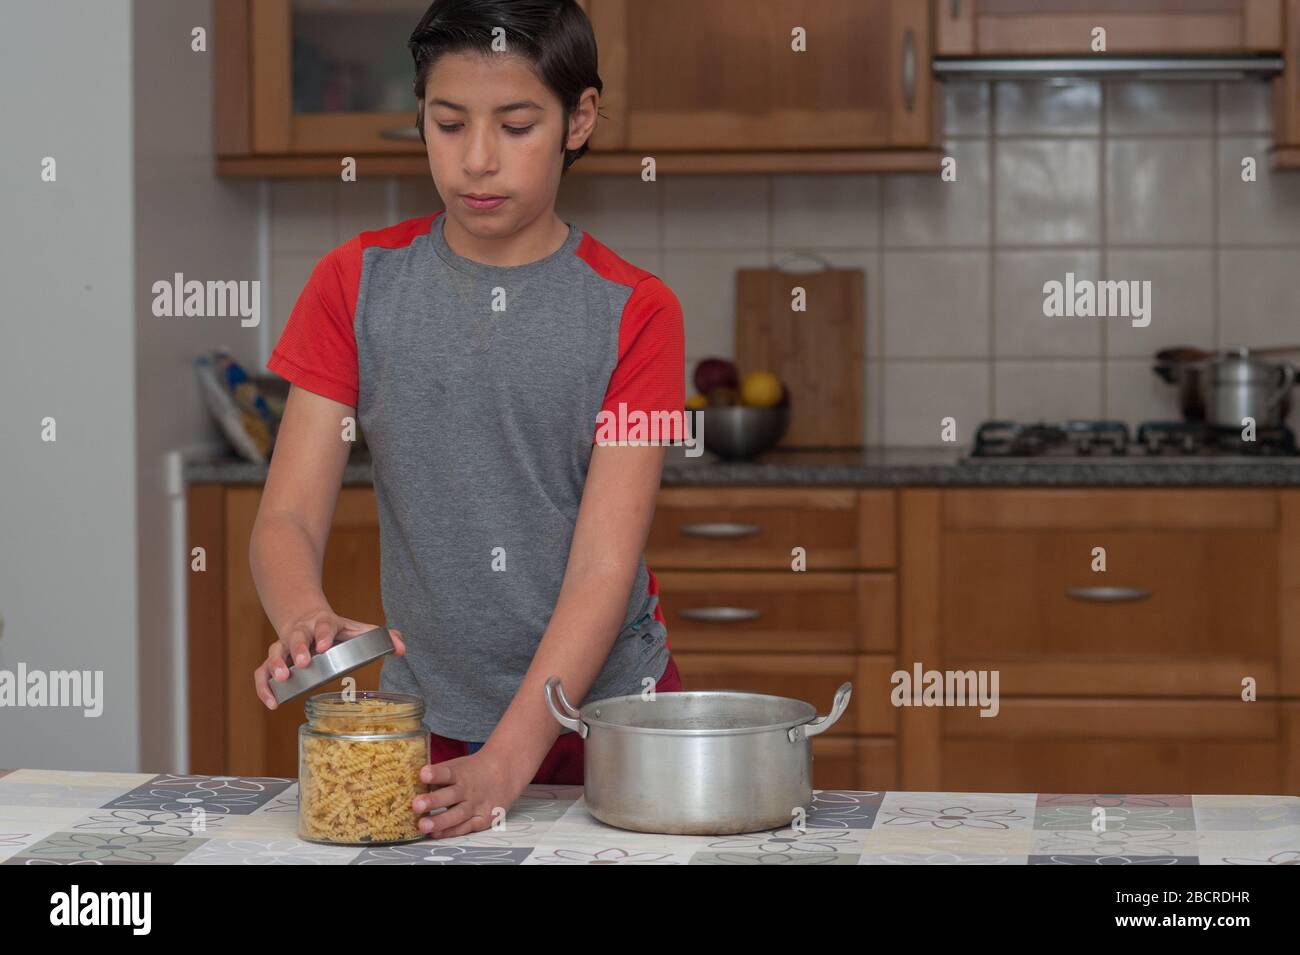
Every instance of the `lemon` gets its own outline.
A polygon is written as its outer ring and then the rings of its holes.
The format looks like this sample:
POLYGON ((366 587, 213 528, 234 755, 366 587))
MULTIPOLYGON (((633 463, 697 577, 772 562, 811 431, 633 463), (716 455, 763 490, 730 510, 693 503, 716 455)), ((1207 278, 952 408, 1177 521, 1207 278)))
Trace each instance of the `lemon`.
POLYGON ((762 407, 772 407, 780 403, 783 393, 782 381, 773 373, 768 371, 755 371, 746 374, 742 380, 740 390, 741 401, 745 406, 762 407))

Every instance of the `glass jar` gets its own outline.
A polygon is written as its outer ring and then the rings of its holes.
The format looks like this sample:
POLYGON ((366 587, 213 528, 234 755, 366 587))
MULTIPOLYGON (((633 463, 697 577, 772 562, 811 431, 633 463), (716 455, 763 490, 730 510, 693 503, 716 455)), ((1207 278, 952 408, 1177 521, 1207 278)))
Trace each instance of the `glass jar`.
POLYGON ((419 780, 419 772, 429 761, 429 735, 421 723, 425 702, 413 695, 380 691, 356 691, 347 698, 339 691, 309 697, 305 705, 306 723, 300 727, 298 737, 299 773, 298 832, 300 839, 318 843, 356 845, 394 844, 427 838, 416 826, 420 816, 410 804, 430 787, 419 780))

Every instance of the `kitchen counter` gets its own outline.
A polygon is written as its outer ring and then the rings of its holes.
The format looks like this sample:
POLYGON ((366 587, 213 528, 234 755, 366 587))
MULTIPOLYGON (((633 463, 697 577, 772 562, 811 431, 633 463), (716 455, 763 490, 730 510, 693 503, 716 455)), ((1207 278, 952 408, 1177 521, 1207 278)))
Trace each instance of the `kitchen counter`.
POLYGON ((737 864, 1188 864, 1279 865, 1300 863, 1300 797, 1260 795, 1165 795, 925 793, 818 790, 804 829, 709 837, 656 835, 628 832, 599 823, 585 810, 581 787, 531 786, 510 809, 504 830, 383 847, 332 847, 303 842, 296 837, 297 780, 280 778, 0 769, 0 859, 3 864, 443 864, 737 864), (1105 832, 1092 832, 1095 807, 1104 809, 1105 832), (206 830, 191 831, 195 809, 203 809, 206 830))
MULTIPOLYGON (((754 462, 724 463, 709 453, 690 459, 680 447, 669 448, 661 485, 900 486, 1300 486, 1300 458, 1231 458, 1190 460, 1137 458, 1120 460, 1086 459, 964 462, 967 448, 870 448, 853 451, 773 451, 754 462)), ((268 468, 230 456, 189 462, 183 471, 187 483, 263 484, 268 468)), ((367 454, 358 451, 348 463, 343 480, 346 485, 373 484, 372 464, 367 454)))

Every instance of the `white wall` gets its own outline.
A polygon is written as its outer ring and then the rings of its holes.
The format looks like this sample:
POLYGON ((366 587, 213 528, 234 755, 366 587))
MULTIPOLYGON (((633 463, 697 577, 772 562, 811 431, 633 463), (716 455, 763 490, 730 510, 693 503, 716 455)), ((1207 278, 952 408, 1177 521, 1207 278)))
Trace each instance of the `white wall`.
POLYGON ((131 770, 138 761, 136 531, 133 286, 134 282, 130 17, 125 2, 23 0, 6 4, 0 38, 0 110, 5 134, 0 160, 5 226, 0 233, 0 604, 5 623, 0 643, 0 669, 14 671, 22 660, 29 668, 103 670, 105 708, 99 718, 85 718, 79 709, 0 708, 0 766, 131 770), (56 418, 57 441, 43 444, 39 427, 44 416, 56 418), (44 155, 57 161, 57 182, 39 179, 44 155))
POLYGON ((20 0, 6 4, 5 30, 0 31, 0 109, 6 133, 0 168, 7 227, 0 232, 0 462, 0 670, 100 670, 104 681, 104 713, 89 719, 78 709, 0 707, 0 766, 153 772, 185 770, 184 670, 183 591, 185 576, 181 498, 168 496, 166 453, 218 439, 200 399, 190 362, 197 352, 224 343, 255 369, 260 331, 230 319, 158 319, 152 315, 150 286, 158 278, 257 279, 258 183, 218 180, 212 172, 211 0, 20 0), (209 53, 190 51, 191 29, 209 28, 209 53), (57 160, 57 183, 40 182, 40 160, 48 154, 57 160), (57 442, 40 441, 40 422, 47 414, 57 420, 57 442))

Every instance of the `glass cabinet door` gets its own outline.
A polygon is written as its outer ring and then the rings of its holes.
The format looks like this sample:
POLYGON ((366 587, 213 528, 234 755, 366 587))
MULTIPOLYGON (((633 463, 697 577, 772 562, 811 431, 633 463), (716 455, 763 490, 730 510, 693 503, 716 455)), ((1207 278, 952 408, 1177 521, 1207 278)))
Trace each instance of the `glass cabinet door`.
POLYGON ((414 67, 407 41, 429 4, 427 0, 259 0, 250 7, 254 144, 256 153, 284 154, 423 153, 415 126, 414 67))

